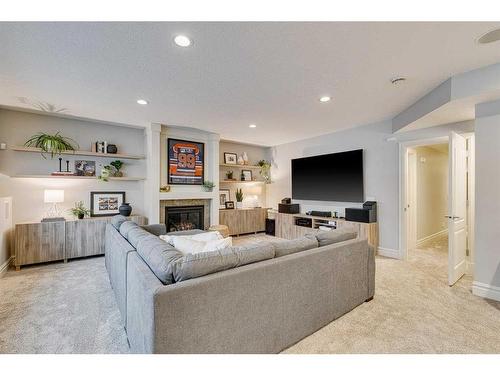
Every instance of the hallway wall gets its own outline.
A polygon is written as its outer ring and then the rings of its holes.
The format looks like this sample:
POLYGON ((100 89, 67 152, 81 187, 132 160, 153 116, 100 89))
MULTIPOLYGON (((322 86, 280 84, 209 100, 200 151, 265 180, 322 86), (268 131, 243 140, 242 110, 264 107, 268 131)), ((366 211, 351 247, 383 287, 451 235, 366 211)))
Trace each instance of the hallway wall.
POLYGON ((448 144, 441 146, 442 145, 416 147, 417 157, 417 242, 421 242, 442 231, 447 228, 447 221, 446 217, 448 209, 448 148, 448 144))

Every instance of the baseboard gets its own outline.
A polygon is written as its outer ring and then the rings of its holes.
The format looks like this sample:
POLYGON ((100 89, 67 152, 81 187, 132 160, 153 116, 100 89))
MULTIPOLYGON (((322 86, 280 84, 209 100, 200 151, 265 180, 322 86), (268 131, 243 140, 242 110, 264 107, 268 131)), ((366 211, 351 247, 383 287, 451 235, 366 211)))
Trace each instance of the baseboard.
POLYGON ((416 245, 419 246, 429 241, 444 235, 447 234, 448 230, 449 229, 445 229, 441 231, 440 231, 428 236, 421 239, 417 241, 416 245))
POLYGON ((398 250, 380 247, 378 247, 377 255, 378 255, 391 258, 400 259, 400 254, 398 250))
POLYGON ((10 265, 13 261, 14 258, 11 256, 10 258, 5 261, 1 266, 0 264, 0 277, 2 277, 7 271, 10 265))
POLYGON ((472 292, 473 294, 477 296, 494 300, 499 301, 500 301, 500 287, 495 286, 475 281, 473 281, 472 292))

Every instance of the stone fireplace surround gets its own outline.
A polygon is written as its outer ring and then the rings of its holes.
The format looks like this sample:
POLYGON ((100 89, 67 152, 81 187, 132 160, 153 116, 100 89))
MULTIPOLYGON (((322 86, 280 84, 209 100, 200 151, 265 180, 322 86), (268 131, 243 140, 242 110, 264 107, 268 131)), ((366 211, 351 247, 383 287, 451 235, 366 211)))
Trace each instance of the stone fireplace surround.
POLYGON ((210 227, 210 199, 177 199, 173 200, 160 200, 160 223, 165 223, 165 207, 170 207, 191 206, 204 206, 204 228, 207 229, 210 227))

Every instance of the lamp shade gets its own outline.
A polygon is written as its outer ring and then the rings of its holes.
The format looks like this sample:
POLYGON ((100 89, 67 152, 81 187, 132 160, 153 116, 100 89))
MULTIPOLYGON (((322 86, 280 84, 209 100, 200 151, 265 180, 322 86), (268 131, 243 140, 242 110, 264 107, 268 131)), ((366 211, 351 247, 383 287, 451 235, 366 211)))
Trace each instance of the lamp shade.
POLYGON ((64 190, 44 190, 44 202, 47 203, 60 203, 64 202, 64 190))

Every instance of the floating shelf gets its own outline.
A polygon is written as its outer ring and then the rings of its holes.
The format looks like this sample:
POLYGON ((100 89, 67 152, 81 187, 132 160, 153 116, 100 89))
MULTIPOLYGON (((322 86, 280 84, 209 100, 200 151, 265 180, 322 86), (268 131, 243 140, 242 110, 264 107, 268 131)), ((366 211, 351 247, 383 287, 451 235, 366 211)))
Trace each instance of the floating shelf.
MULTIPOLYGON (((78 150, 76 151, 64 151, 60 153, 62 154, 75 155, 88 156, 109 158, 120 159, 133 159, 138 160, 146 158, 144 155, 140 155, 122 154, 118 153, 114 154, 108 154, 100 153, 89 151, 84 151, 78 150)), ((40 153, 43 151, 39 148, 20 146, 12 146, 9 150, 24 152, 40 153)))
POLYGON ((237 181, 227 180, 223 180, 219 181, 221 184, 224 183, 235 184, 239 184, 244 183, 242 184, 249 183, 265 183, 265 181, 260 181, 255 180, 251 181, 241 181, 235 180, 237 181))
POLYGON ((228 164, 221 164, 218 166, 223 167, 239 168, 244 169, 255 169, 260 170, 261 168, 260 166, 250 165, 229 164, 228 164))
MULTIPOLYGON (((66 176, 42 175, 13 175, 12 178, 39 178, 62 179, 92 179, 97 180, 99 179, 95 176, 76 176, 70 175, 66 176)), ((141 177, 109 177, 108 180, 117 181, 138 181, 145 180, 145 178, 141 177)))

